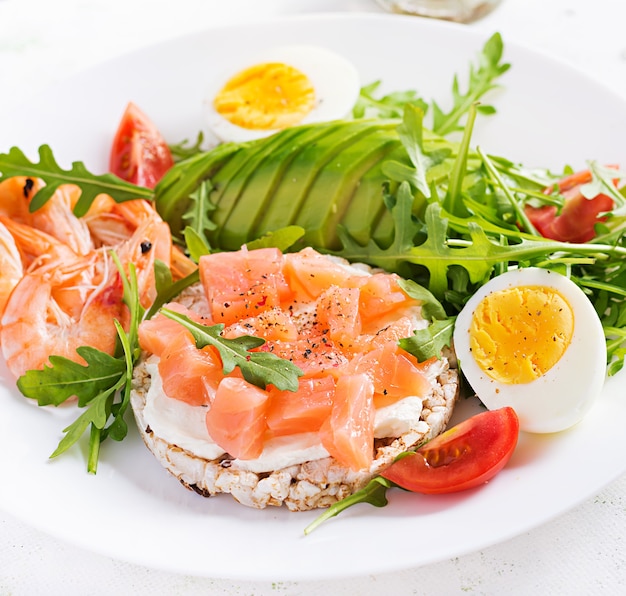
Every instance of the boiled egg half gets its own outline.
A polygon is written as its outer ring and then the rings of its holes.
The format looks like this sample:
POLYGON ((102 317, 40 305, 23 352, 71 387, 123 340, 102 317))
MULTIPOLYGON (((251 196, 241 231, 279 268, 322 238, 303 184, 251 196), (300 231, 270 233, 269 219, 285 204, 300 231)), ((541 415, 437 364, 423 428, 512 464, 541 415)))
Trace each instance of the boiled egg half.
POLYGON ((303 124, 341 119, 349 115, 359 95, 360 89, 359 76, 353 64, 345 58, 325 48, 303 45, 295 45, 274 48, 229 66, 221 77, 214 80, 207 91, 204 103, 209 127, 219 140, 240 142, 262 138, 289 127, 303 124))
POLYGON ((540 268, 522 268, 494 277, 474 294, 457 317, 454 334, 454 345, 462 372, 479 399, 491 410, 510 405, 518 414, 521 430, 539 433, 557 432, 573 426, 584 417, 601 391, 605 380, 607 352, 604 333, 598 315, 584 292, 564 275, 540 268))

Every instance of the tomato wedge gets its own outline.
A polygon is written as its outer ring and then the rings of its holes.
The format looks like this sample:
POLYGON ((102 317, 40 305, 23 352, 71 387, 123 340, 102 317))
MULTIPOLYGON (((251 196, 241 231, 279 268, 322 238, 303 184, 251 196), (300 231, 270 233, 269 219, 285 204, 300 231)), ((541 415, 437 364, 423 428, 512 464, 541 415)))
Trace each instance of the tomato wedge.
POLYGON ((406 490, 424 494, 437 494, 457 492, 479 486, 494 477, 508 462, 516 447, 519 433, 519 420, 514 410, 509 407, 483 412, 472 417, 447 430, 416 451, 402 456, 380 475, 406 490))
POLYGON ((109 162, 109 170, 121 178, 138 185, 153 188, 161 178, 172 166, 174 162, 170 149, 161 134, 152 122, 134 103, 130 102, 127 106, 113 140, 109 162))
MULTIPOLYGON (((613 208, 613 199, 606 195, 600 194, 591 199, 587 199, 581 192, 580 187, 592 181, 592 174, 588 169, 566 177, 560 180, 558 184, 559 192, 566 198, 560 213, 558 213, 557 206, 547 205, 540 207, 525 206, 525 212, 531 222, 543 237, 559 241, 577 243, 583 243, 587 242, 595 237, 594 226, 598 223, 606 220, 600 215, 609 211, 613 208)), ((545 194, 549 193, 552 189, 545 189, 545 194)))

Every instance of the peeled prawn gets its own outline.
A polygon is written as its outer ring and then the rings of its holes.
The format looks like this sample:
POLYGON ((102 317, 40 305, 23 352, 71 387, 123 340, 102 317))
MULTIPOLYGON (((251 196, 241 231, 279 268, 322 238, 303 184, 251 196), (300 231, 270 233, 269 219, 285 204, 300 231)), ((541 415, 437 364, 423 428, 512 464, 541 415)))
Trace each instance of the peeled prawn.
POLYGON ((77 186, 66 184, 59 187, 44 205, 32 213, 30 225, 54 237, 80 255, 88 254, 94 247, 89 228, 85 220, 76 216, 73 211, 81 192, 77 186))
MULTIPOLYGON (((98 244, 112 246, 127 240, 137 228, 148 221, 159 222, 167 226, 151 203, 143 199, 139 199, 117 203, 110 197, 106 195, 100 195, 84 217, 93 238, 98 244)), ((179 279, 185 277, 195 271, 197 267, 195 263, 184 254, 182 250, 171 242, 171 235, 168 230, 171 255, 167 256, 162 252, 157 258, 169 264, 174 278, 179 279)))
POLYGON ((52 275, 41 272, 26 274, 15 287, 4 310, 0 332, 0 342, 7 367, 16 378, 32 369, 42 369, 49 361, 49 355, 64 356, 74 361, 83 362, 75 350, 80 346, 89 345, 110 354, 114 353, 117 336, 114 320, 126 321, 126 308, 122 301, 122 285, 114 279, 92 289, 82 304, 75 304, 73 309, 67 309, 67 300, 58 300, 55 294, 63 290, 67 281, 60 271, 52 275))
POLYGON ((50 266, 56 266, 60 263, 67 263, 72 261, 78 256, 69 246, 50 235, 29 225, 18 222, 0 215, 0 222, 12 237, 21 257, 23 266, 27 269, 50 266))

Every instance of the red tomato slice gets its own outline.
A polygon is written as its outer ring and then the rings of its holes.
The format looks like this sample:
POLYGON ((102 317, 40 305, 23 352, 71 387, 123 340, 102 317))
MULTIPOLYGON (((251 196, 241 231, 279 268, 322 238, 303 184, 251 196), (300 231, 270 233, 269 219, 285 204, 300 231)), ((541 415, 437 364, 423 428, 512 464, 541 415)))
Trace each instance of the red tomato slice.
POLYGON ((109 163, 109 170, 121 178, 138 185, 153 188, 165 173, 174 163, 170 149, 160 133, 152 122, 134 103, 130 102, 123 115, 112 144, 109 163))
POLYGON ((383 471, 380 475, 404 489, 423 494, 439 494, 456 492, 476 487, 490 480, 506 465, 516 446, 519 433, 519 420, 514 410, 508 406, 497 410, 483 412, 464 421, 441 434, 413 453, 408 454, 395 461, 390 467, 383 471))
MULTIPOLYGON (((580 191, 580 186, 591 181, 593 175, 587 170, 563 178, 558 184, 559 191, 566 199, 559 215, 556 206, 548 205, 540 207, 525 206, 525 212, 530 221, 542 236, 559 241, 577 243, 584 243, 594 238, 595 234, 594 225, 605 220, 599 214, 610 211, 613 207, 613 201, 609 196, 601 194, 591 199, 585 198, 580 191)), ((545 191, 550 192, 551 188, 545 191)))

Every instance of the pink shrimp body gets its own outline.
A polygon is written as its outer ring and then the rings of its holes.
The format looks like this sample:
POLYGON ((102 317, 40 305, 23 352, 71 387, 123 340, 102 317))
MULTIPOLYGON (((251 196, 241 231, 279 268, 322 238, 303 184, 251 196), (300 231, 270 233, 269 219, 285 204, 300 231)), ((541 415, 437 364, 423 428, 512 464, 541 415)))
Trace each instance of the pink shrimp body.
POLYGON ((121 301, 121 285, 113 283, 93 290, 87 300, 72 312, 63 307, 55 297, 55 292, 63 287, 63 282, 59 277, 36 272, 24 276, 17 285, 10 297, 1 320, 0 342, 7 367, 16 378, 33 369, 43 369, 51 354, 63 356, 78 362, 83 361, 76 352, 77 346, 90 345, 112 355, 115 348, 117 334, 113 320, 126 320, 126 308, 121 301))

